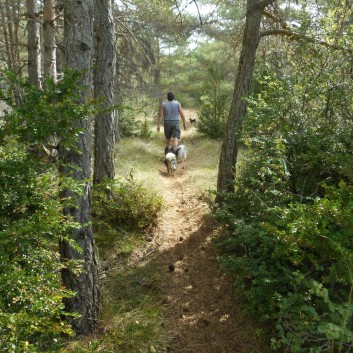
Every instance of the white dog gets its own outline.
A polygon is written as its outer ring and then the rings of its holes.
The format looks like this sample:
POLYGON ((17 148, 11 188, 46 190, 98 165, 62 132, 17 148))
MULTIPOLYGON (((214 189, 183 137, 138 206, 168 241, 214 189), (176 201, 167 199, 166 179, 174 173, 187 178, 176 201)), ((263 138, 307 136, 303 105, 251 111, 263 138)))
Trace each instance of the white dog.
POLYGON ((177 159, 175 154, 171 146, 167 146, 165 150, 165 164, 167 168, 168 173, 172 173, 174 175, 175 172, 177 168, 177 159))
POLYGON ((182 162, 186 160, 187 156, 187 151, 186 146, 182 144, 177 147, 175 152, 176 154, 177 160, 178 162, 182 162))
POLYGON ((176 156, 174 153, 170 152, 168 152, 165 157, 165 165, 166 163, 168 173, 170 173, 174 174, 177 168, 177 161, 176 156))

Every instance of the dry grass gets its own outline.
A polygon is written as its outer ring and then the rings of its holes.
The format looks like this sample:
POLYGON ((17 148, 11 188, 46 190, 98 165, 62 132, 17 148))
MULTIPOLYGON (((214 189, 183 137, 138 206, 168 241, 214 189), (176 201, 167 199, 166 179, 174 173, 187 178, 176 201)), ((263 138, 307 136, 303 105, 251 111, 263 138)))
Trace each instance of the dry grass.
MULTIPOLYGON (((161 182, 165 175, 164 156, 165 141, 163 133, 155 134, 153 139, 149 141, 145 141, 131 138, 122 140, 119 144, 117 150, 117 167, 116 172, 118 176, 126 177, 132 173, 137 179, 142 180, 152 188, 158 190, 161 182)), ((195 128, 188 126, 188 131, 182 131, 182 138, 179 143, 186 145, 188 152, 188 159, 183 164, 179 164, 177 174, 183 173, 187 173, 187 182, 193 183, 200 192, 215 188, 218 168, 218 161, 220 146, 220 142, 210 140, 198 134, 195 128)))

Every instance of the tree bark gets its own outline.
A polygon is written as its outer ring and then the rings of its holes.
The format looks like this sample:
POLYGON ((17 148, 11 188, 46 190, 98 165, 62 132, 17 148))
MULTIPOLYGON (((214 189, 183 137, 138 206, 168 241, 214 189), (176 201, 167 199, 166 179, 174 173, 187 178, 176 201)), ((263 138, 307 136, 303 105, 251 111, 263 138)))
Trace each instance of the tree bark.
POLYGON ((218 203, 223 199, 221 192, 234 192, 234 184, 236 172, 236 168, 239 140, 247 107, 245 99, 251 93, 252 85, 253 72, 255 61, 256 52, 260 38, 260 31, 261 15, 264 7, 272 2, 269 0, 265 1, 255 0, 247 0, 246 21, 243 37, 242 46, 235 83, 231 107, 228 117, 226 131, 224 140, 222 144, 219 165, 217 185, 218 196, 215 198, 218 203))
MULTIPOLYGON (((94 331, 98 323, 100 295, 98 280, 98 265, 94 239, 91 224, 90 184, 91 170, 90 164, 91 160, 90 152, 91 146, 91 119, 83 117, 75 123, 76 127, 80 127, 82 131, 79 135, 77 151, 63 151, 63 163, 61 169, 62 174, 81 182, 84 186, 81 195, 76 194, 70 190, 65 190, 63 197, 70 197, 75 206, 65 208, 64 213, 70 215, 80 224, 79 229, 73 231, 72 237, 82 249, 82 253, 79 253, 72 248, 67 241, 61 241, 60 246, 60 252, 63 263, 72 259, 84 261, 84 272, 78 275, 67 268, 63 269, 62 276, 64 285, 76 293, 75 297, 65 300, 66 311, 80 313, 80 317, 76 319, 68 318, 78 335, 87 335, 94 331)), ((94 7, 93 0, 78 1, 64 0, 64 46, 66 66, 82 71, 82 79, 80 89, 81 100, 78 104, 86 102, 92 95, 92 73, 93 43, 93 11, 94 7)))
POLYGON ((28 48, 28 79, 31 84, 39 88, 40 88, 40 76, 41 62, 40 39, 40 23, 37 16, 38 10, 37 0, 27 0, 27 14, 28 18, 27 27, 28 38, 27 42, 28 48))
MULTIPOLYGON (((7 59, 8 69, 10 70, 20 77, 22 73, 22 68, 20 60, 20 51, 18 34, 19 30, 19 11, 20 3, 10 2, 9 0, 5 0, 3 5, 1 3, 1 15, 3 20, 5 45, 7 52, 7 59)), ((16 104, 21 105, 21 95, 19 87, 16 86, 14 89, 14 97, 16 104)))
POLYGON ((55 29, 55 25, 54 21, 55 17, 55 0, 44 0, 43 13, 43 31, 44 53, 44 77, 50 77, 56 80, 56 75, 57 71, 56 66, 56 48, 55 29))
POLYGON ((163 100, 163 96, 161 88, 161 83, 160 64, 160 42, 158 38, 156 40, 156 51, 157 49, 156 62, 153 64, 155 65, 154 72, 154 78, 157 96, 158 98, 158 106, 159 108, 162 104, 163 100))
POLYGON ((3 0, 0 5, 1 19, 1 23, 3 27, 3 32, 5 48, 6 60, 7 64, 7 68, 12 71, 14 70, 13 65, 14 59, 13 61, 11 47, 9 30, 8 26, 8 22, 12 20, 8 16, 8 10, 5 14, 5 9, 7 10, 7 2, 4 3, 3 0))
MULTIPOLYGON (((95 0, 95 12, 96 54, 96 60, 94 81, 95 97, 99 99, 103 99, 101 108, 110 108, 117 103, 115 98, 116 88, 116 57, 115 32, 112 11, 112 4, 111 0, 95 0)), ((94 183, 100 183, 108 179, 114 179, 115 175, 115 147, 117 132, 117 110, 110 110, 96 116, 95 122, 94 169, 94 183)))

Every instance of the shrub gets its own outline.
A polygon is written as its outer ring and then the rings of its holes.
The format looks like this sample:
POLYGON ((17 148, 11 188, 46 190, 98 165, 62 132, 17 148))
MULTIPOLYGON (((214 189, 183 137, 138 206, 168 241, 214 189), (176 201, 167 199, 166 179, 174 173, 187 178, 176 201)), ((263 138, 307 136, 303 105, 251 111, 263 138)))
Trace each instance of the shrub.
POLYGON ((65 334, 73 335, 71 328, 62 318, 64 311, 62 300, 72 294, 61 285, 61 278, 60 271, 62 267, 59 260, 58 249, 59 240, 67 235, 67 230, 74 225, 62 216, 62 207, 57 197, 58 179, 52 172, 38 173, 38 165, 26 152, 16 148, 17 152, 13 153, 13 148, 0 144, 0 187, 2 191, 0 198, 0 336, 0 350, 5 352, 35 352, 44 351, 51 346, 57 345, 58 340, 65 334))
POLYGON ((130 137, 137 136, 139 128, 139 121, 137 117, 137 115, 135 111, 129 109, 125 109, 119 113, 119 133, 121 137, 130 137))
POLYGON ((137 137, 143 139, 151 139, 153 134, 151 127, 151 123, 149 122, 147 118, 142 119, 138 116, 144 113, 140 111, 133 110, 125 106, 125 109, 120 112, 119 119, 119 133, 121 137, 137 137))
POLYGON ((151 129, 151 125, 149 121, 145 118, 144 121, 140 122, 139 125, 138 137, 144 140, 148 140, 152 138, 153 133, 151 129))
MULTIPOLYGON (((74 72, 67 72, 63 80, 57 83, 50 80, 44 82, 42 91, 10 75, 10 80, 3 84, 11 90, 12 84, 20 87, 22 101, 20 105, 15 105, 10 96, 1 91, 1 97, 7 101, 11 108, 1 117, 0 132, 0 311, 0 351, 11 353, 54 351, 58 349, 63 336, 75 334, 63 317, 71 314, 64 313, 63 299, 75 295, 62 286, 61 277, 61 270, 64 266, 60 261, 58 250, 59 241, 65 239, 78 248, 68 237, 77 225, 68 217, 64 217, 62 210, 65 204, 58 196, 61 185, 70 181, 60 178, 55 165, 49 163, 39 152, 53 134, 68 148, 74 148, 78 129, 72 128, 72 122, 79 116, 85 116, 93 111, 92 105, 77 105, 76 91, 79 74, 74 72)), ((79 263, 71 265, 79 268, 79 263)))
MULTIPOLYGON (((327 93, 327 82, 334 79, 316 73, 313 66, 305 72, 301 72, 295 77, 285 74, 279 77, 265 67, 257 79, 257 95, 248 100, 248 113, 244 123, 243 142, 246 147, 243 164, 237 166, 237 177, 234 194, 226 195, 216 212, 216 218, 224 225, 225 237, 219 242, 222 253, 221 262, 226 270, 234 274, 236 288, 249 311, 269 325, 273 349, 294 353, 315 352, 349 352, 353 338, 352 306, 353 280, 353 243, 351 235, 353 230, 352 141, 352 122, 348 106, 342 108, 342 102, 332 100, 331 91, 327 93), (311 80, 316 80, 311 90, 311 80)), ((346 93, 348 82, 335 85, 335 95, 346 93)), ((331 75, 336 69, 327 71, 327 75, 331 75)))
POLYGON ((224 135, 226 124, 229 104, 227 104, 228 97, 225 94, 220 96, 214 97, 205 96, 201 97, 201 104, 197 111, 198 121, 197 130, 201 133, 210 138, 215 139, 221 139, 224 135))
POLYGON ((228 115, 230 107, 232 85, 227 80, 230 70, 229 63, 223 62, 219 57, 210 60, 206 59, 201 60, 207 68, 207 78, 202 82, 203 90, 203 94, 200 99, 200 104, 197 111, 198 115, 198 123, 197 128, 199 132, 213 139, 221 139, 224 135, 228 115))
POLYGON ((353 221, 351 215, 353 211, 353 187, 341 183, 339 188, 331 187, 327 189, 325 197, 306 205, 297 202, 287 207, 275 207, 267 212, 257 224, 240 221, 236 212, 226 218, 232 229, 232 235, 221 242, 223 254, 221 261, 225 268, 235 274, 237 290, 241 292, 244 299, 252 313, 261 314, 262 320, 270 322, 277 332, 272 341, 274 348, 288 347, 291 352, 304 352, 310 348, 312 352, 319 352, 322 347, 329 347, 334 350, 346 346, 353 338, 353 329, 351 318, 353 311, 352 295, 353 285, 353 242, 350 236, 353 228, 353 221))
POLYGON ((161 198, 153 192, 145 188, 142 183, 137 181, 132 178, 125 180, 121 178, 94 186, 93 193, 92 213, 95 221, 100 225, 108 228, 115 227, 121 230, 140 232, 147 231, 156 224, 157 216, 161 210, 162 204, 161 198))

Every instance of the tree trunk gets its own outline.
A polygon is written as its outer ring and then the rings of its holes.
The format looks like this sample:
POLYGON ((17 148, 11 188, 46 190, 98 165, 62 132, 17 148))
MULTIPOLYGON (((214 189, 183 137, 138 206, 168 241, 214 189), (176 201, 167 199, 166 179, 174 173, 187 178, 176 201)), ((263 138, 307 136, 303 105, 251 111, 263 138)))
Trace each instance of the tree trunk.
POLYGON ((40 40, 40 23, 38 17, 37 19, 38 8, 36 0, 27 0, 27 12, 28 20, 27 24, 28 42, 28 79, 31 84, 39 88, 40 86, 40 73, 41 63, 40 40))
MULTIPOLYGON (((91 134, 91 119, 83 117, 74 124, 82 129, 79 138, 77 151, 63 151, 63 166, 60 170, 64 176, 68 176, 84 184, 82 194, 78 195, 70 190, 64 190, 64 197, 70 197, 74 203, 73 207, 65 208, 64 212, 72 217, 80 224, 80 228, 74 231, 72 237, 82 249, 82 253, 78 253, 65 241, 60 242, 60 253, 63 262, 71 259, 83 261, 85 271, 78 276, 67 268, 63 270, 62 275, 64 286, 77 293, 74 297, 66 299, 65 306, 67 311, 80 313, 80 317, 76 319, 68 318, 77 334, 82 335, 90 334, 96 327, 98 323, 100 295, 98 281, 98 269, 97 258, 93 234, 90 222, 91 218, 90 193, 90 184, 88 180, 91 176, 90 164, 91 134)), ((80 87, 81 100, 78 104, 86 102, 92 95, 91 89, 92 83, 93 29, 93 0, 78 1, 70 0, 64 0, 64 46, 66 66, 82 72, 82 79, 80 87)))
POLYGON ((43 31, 44 53, 44 77, 50 77, 56 80, 56 50, 55 27, 55 22, 54 24, 55 16, 55 0, 44 0, 43 9, 43 31))
POLYGON ((157 112, 163 101, 163 96, 161 88, 161 84, 160 65, 160 43, 158 37, 156 41, 157 47, 157 59, 155 63, 154 74, 155 85, 158 99, 158 107, 157 112))
POLYGON ((256 52, 260 37, 260 30, 261 16, 263 8, 274 1, 247 0, 246 21, 243 38, 241 55, 240 56, 230 112, 228 116, 227 126, 224 140, 222 144, 219 165, 217 188, 218 195, 215 200, 219 202, 222 200, 221 192, 234 192, 234 184, 236 172, 236 168, 239 138, 241 134, 243 122, 247 107, 245 99, 251 93, 252 85, 253 72, 255 61, 256 52))
POLYGON ((12 20, 8 16, 8 10, 5 14, 5 9, 7 10, 7 0, 4 4, 3 0, 0 5, 1 17, 1 23, 3 27, 3 33, 5 48, 5 53, 6 57, 7 67, 9 70, 14 71, 13 64, 14 61, 12 57, 12 53, 10 40, 10 36, 8 22, 12 20))
MULTIPOLYGON (((115 34, 112 11, 112 4, 111 0, 95 0, 95 11, 96 55, 95 75, 94 79, 95 97, 103 99, 102 108, 108 108, 116 104, 115 94, 116 90, 116 55, 115 34)), ((94 183, 100 183, 107 179, 114 179, 115 175, 115 150, 117 122, 117 111, 113 110, 98 114, 95 119, 94 174, 94 183)))
MULTIPOLYGON (((5 0, 4 4, 1 4, 1 12, 2 18, 5 22, 3 23, 4 29, 4 34, 5 44, 7 52, 7 59, 8 69, 10 70, 20 77, 22 73, 22 68, 20 60, 20 50, 18 34, 19 30, 19 20, 20 16, 19 11, 20 3, 10 2, 9 0, 5 0)), ((16 86, 14 89, 14 97, 16 104, 21 105, 21 95, 19 87, 16 86)))

